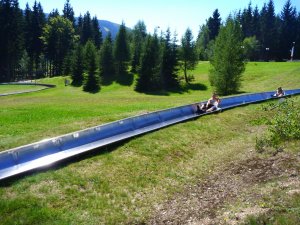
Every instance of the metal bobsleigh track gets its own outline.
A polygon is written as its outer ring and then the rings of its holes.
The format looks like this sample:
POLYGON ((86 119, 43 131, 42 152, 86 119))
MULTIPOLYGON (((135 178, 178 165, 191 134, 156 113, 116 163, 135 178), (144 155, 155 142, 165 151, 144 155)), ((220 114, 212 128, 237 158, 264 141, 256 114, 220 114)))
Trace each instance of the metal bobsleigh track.
MULTIPOLYGON (((0 180, 54 163, 88 151, 94 149, 114 143, 135 136, 165 127, 177 123, 199 117, 208 113, 201 114, 197 113, 197 109, 196 105, 200 103, 187 105, 168 109, 154 112, 132 117, 106 124, 89 128, 79 131, 56 137, 8 150, 0 152, 0 180)), ((247 104, 259 102, 271 99, 274 92, 259 93, 243 95, 225 98, 222 98, 221 103, 222 110, 228 109, 247 104)), ((286 96, 300 94, 300 89, 285 91, 286 96)))
POLYGON ((26 93, 30 93, 39 91, 44 90, 49 88, 53 88, 57 86, 56 85, 50 84, 35 83, 29 82, 11 82, 7 83, 0 83, 0 85, 25 85, 40 86, 45 87, 40 89, 35 90, 31 90, 21 91, 12 92, 8 93, 0 94, 0 97, 3 96, 13 95, 26 93))

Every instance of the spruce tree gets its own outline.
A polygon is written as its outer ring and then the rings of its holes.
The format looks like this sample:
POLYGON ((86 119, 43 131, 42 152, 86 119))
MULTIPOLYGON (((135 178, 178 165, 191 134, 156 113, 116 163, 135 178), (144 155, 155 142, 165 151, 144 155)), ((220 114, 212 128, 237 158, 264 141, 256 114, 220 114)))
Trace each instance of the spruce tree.
POLYGON ((161 83, 160 70, 161 56, 160 45, 159 40, 156 33, 155 33, 153 37, 150 35, 147 36, 145 45, 141 58, 141 64, 138 73, 138 78, 136 84, 135 90, 139 92, 153 92, 161 89, 162 88, 161 83))
POLYGON ((87 11, 83 18, 82 29, 82 34, 80 38, 81 42, 81 44, 85 45, 86 44, 88 40, 93 40, 93 34, 91 21, 91 17, 89 11, 87 11))
POLYGON ((209 80, 214 87, 218 94, 222 95, 226 95, 236 93, 239 89, 241 82, 241 76, 245 69, 245 64, 243 56, 242 41, 242 32, 240 26, 240 24, 229 17, 227 20, 226 25, 220 29, 220 32, 216 40, 215 44, 214 55, 210 62, 212 66, 209 76, 209 80))
POLYGON ((128 63, 130 59, 130 52, 129 47, 127 34, 126 27, 124 22, 122 22, 122 23, 117 34, 114 45, 114 57, 116 65, 116 71, 119 75, 126 72, 127 71, 128 63))
POLYGON ((35 1, 32 12, 31 16, 31 20, 30 29, 31 36, 30 41, 31 39, 30 47, 28 48, 31 48, 29 56, 34 63, 34 67, 35 71, 37 71, 39 67, 40 61, 40 55, 42 54, 43 50, 43 42, 40 37, 42 36, 43 30, 44 25, 45 27, 46 21, 45 15, 44 13, 41 4, 35 1))
POLYGON ((142 21, 138 21, 138 22, 134 27, 133 32, 132 30, 133 38, 133 44, 132 49, 133 55, 131 65, 132 66, 131 68, 132 72, 136 72, 140 64, 140 60, 142 52, 142 50, 147 34, 146 26, 144 22, 142 21))
POLYGON ((102 36, 102 32, 101 32, 98 20, 96 16, 94 16, 91 22, 92 24, 92 40, 93 40, 95 45, 97 49, 100 49, 100 45, 101 46, 103 41, 102 36))
POLYGON ((84 76, 83 77, 84 71, 84 55, 83 48, 79 43, 76 47, 74 52, 73 53, 72 64, 71 75, 72 79, 72 83, 71 84, 75 86, 80 86, 83 84, 84 76))
POLYGON ((252 21, 253 23, 252 9, 251 2, 250 2, 247 8, 244 9, 242 14, 241 17, 241 22, 243 34, 243 38, 248 37, 250 37, 254 35, 253 26, 252 21))
POLYGON ((53 18, 60 16, 58 9, 53 9, 49 14, 47 20, 48 18, 48 23, 52 17, 53 18))
POLYGON ((19 67, 18 62, 21 57, 22 57, 23 53, 23 16, 22 12, 19 7, 18 0, 2 0, 0 3, 0 82, 6 81, 10 81, 16 79, 16 73, 19 67))
POLYGON ((292 7, 290 0, 287 0, 282 10, 280 18, 281 19, 280 34, 280 58, 285 59, 289 59, 291 54, 291 52, 290 51, 293 45, 293 42, 295 42, 297 37, 297 16, 295 7, 292 7))
POLYGON ((85 47, 84 55, 85 55, 85 64, 86 72, 85 70, 86 76, 84 82, 83 89, 84 91, 89 92, 95 93, 99 91, 100 90, 99 73, 97 65, 97 52, 96 48, 94 44, 90 39, 86 44, 85 47))
POLYGON ((187 73, 188 70, 193 70, 197 64, 198 63, 198 59, 197 55, 195 41, 194 43, 193 38, 192 31, 188 28, 185 33, 181 40, 181 47, 180 56, 181 66, 183 70, 186 83, 189 83, 189 79, 187 73))
POLYGON ((99 53, 100 57, 99 56, 100 65, 99 70, 100 68, 100 75, 102 78, 102 79, 104 82, 112 78, 114 72, 114 68, 113 49, 113 45, 110 31, 104 41, 99 53))
POLYGON ((179 86, 178 73, 179 68, 178 55, 178 47, 176 43, 177 42, 175 34, 173 40, 171 38, 171 34, 170 29, 167 29, 166 34, 163 40, 162 60, 161 69, 162 85, 165 90, 169 90, 178 88, 179 86))
POLYGON ((261 14, 261 38, 260 36, 261 42, 261 54, 265 56, 263 57, 265 60, 274 59, 276 58, 276 53, 278 46, 278 36, 275 12, 273 0, 269 0, 268 5, 264 4, 260 14, 261 14))
POLYGON ((207 26, 208 25, 202 25, 200 28, 200 30, 197 38, 196 45, 197 45, 198 57, 201 60, 208 60, 209 56, 209 53, 208 55, 207 51, 209 44, 210 41, 209 36, 209 30, 207 26))
POLYGON ((50 62, 53 66, 52 73, 54 75, 61 75, 63 71, 63 64, 65 57, 69 54, 72 49, 74 41, 74 29, 71 21, 60 16, 56 16, 58 17, 51 18, 44 28, 42 37, 40 38, 43 40, 46 50, 46 55, 50 62))
POLYGON ((207 24, 209 30, 209 34, 210 40, 215 40, 215 39, 217 36, 218 35, 221 24, 221 20, 219 11, 218 10, 217 8, 213 13, 213 16, 208 19, 207 24))
POLYGON ((66 0, 65 4, 64 5, 63 13, 63 17, 70 20, 72 22, 73 26, 74 27, 75 27, 75 23, 74 12, 73 8, 70 3, 70 0, 66 0))

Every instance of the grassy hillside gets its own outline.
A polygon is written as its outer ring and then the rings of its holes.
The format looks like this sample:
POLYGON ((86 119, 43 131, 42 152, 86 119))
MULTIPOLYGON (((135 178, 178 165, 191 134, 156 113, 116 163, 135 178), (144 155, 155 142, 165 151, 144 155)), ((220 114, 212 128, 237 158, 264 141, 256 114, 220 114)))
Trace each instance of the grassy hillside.
MULTIPOLYGON (((3 183, 0 189, 0 224, 100 224, 141 223, 147 220, 162 202, 183 190, 186 183, 195 184, 208 176, 233 162, 246 159, 253 155, 256 137, 264 131, 265 127, 254 122, 261 116, 266 116, 261 109, 261 103, 231 110, 173 126, 119 143, 63 163, 49 169, 3 183)), ((133 91, 133 86, 125 86, 115 83, 109 86, 103 86, 100 93, 90 94, 82 92, 81 88, 65 87, 63 78, 46 79, 42 82, 56 84, 57 88, 35 93, 0 98, 0 149, 3 150, 58 135, 130 116, 207 99, 212 91, 208 81, 209 63, 201 63, 193 73, 199 85, 192 85, 179 93, 166 93, 159 95, 140 94, 133 91)), ((283 89, 299 88, 300 80, 300 63, 248 63, 241 92, 271 91, 282 85, 283 89)), ((299 141, 286 146, 286 151, 297 152, 299 147, 299 141)), ((300 104, 300 97, 295 97, 296 104, 300 104)))

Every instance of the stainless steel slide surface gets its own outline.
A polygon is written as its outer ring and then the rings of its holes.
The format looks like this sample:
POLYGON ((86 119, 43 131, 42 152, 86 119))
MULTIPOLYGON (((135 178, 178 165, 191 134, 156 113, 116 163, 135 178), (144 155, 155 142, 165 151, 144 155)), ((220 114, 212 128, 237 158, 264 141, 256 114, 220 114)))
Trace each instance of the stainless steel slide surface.
MULTIPOLYGON (((136 116, 94 127, 60 136, 8 150, 0 153, 0 180, 28 171, 45 166, 50 165, 54 163, 88 151, 94 149, 114 143, 135 136, 171 125, 177 123, 199 117, 208 113, 198 114, 196 105, 200 103, 186 105, 136 116)), ((243 105, 267 100, 273 98, 272 95, 275 92, 264 92, 262 93, 248 94, 244 95, 222 98, 220 107, 224 110, 243 105)), ((286 96, 300 94, 300 89, 285 91, 286 96)))
POLYGON ((43 90, 50 88, 52 88, 56 87, 56 85, 50 84, 46 84, 30 82, 11 82, 7 83, 0 83, 0 85, 25 85, 40 86, 45 87, 37 90, 32 90, 20 91, 12 92, 8 93, 0 94, 0 98, 1 96, 5 96, 19 94, 35 92, 43 90))

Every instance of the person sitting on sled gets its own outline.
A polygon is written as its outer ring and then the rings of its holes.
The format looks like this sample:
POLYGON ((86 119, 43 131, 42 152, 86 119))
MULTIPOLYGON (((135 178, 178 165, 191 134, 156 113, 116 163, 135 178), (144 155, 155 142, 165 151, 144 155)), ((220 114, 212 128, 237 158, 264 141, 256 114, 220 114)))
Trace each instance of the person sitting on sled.
POLYGON ((276 92, 273 96, 276 97, 281 97, 285 95, 285 94, 282 88, 280 87, 279 87, 276 92))
POLYGON ((219 109, 219 105, 221 101, 216 93, 213 93, 211 98, 206 102, 208 103, 203 104, 200 106, 200 110, 203 112, 211 112, 215 110, 219 109))

